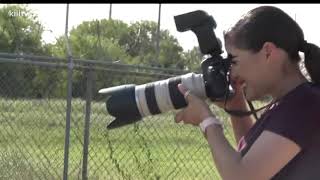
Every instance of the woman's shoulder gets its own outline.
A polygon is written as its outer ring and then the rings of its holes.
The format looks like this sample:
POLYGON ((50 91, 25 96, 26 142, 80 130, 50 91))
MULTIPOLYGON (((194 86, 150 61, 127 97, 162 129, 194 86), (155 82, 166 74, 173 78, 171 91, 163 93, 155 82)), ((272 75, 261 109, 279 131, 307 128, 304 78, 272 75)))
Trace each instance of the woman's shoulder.
POLYGON ((304 83, 296 88, 284 97, 283 99, 270 113, 268 121, 265 127, 268 130, 276 133, 286 137, 292 140, 302 147, 307 147, 310 142, 310 138, 316 135, 316 133, 319 133, 320 125, 320 87, 312 83, 304 83))
POLYGON ((300 85, 287 94, 283 99, 279 106, 278 111, 286 113, 286 112, 295 113, 300 113, 298 114, 305 113, 309 113, 314 111, 316 113, 320 113, 319 109, 320 105, 320 85, 311 82, 307 82, 300 85))

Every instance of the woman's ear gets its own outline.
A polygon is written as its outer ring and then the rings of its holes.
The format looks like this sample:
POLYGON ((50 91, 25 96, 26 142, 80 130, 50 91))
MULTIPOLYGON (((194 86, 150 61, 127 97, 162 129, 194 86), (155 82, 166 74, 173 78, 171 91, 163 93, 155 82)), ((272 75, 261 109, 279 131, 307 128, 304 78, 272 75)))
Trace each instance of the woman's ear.
POLYGON ((264 54, 266 56, 266 60, 267 59, 271 58, 269 57, 275 54, 273 53, 276 53, 277 47, 274 43, 270 42, 265 42, 263 45, 262 49, 264 54))

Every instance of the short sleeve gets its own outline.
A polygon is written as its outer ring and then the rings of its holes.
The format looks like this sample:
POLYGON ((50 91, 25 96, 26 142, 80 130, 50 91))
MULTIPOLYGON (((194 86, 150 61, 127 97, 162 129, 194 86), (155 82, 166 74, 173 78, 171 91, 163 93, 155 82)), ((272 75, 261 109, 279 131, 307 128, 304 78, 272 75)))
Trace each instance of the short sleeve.
POLYGON ((289 100, 278 106, 271 115, 269 120, 266 124, 265 129, 280 135, 289 139, 293 141, 303 149, 310 145, 315 135, 320 132, 320 98, 312 97, 308 97, 308 95, 305 97, 293 97, 289 100))

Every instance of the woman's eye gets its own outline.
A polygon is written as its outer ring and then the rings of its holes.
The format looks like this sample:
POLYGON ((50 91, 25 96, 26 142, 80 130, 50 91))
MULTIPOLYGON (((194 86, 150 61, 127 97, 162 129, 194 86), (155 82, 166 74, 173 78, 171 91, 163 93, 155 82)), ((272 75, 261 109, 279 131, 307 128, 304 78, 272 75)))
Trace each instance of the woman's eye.
POLYGON ((238 62, 235 60, 231 60, 231 64, 233 65, 237 65, 238 62))
POLYGON ((229 54, 227 56, 228 59, 233 59, 235 57, 233 55, 229 54))

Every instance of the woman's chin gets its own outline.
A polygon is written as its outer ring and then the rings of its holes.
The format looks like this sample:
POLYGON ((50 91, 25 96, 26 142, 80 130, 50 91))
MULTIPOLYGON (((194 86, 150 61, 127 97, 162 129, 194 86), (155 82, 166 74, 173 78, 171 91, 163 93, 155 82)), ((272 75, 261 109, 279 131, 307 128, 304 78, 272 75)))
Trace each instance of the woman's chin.
POLYGON ((245 96, 248 101, 252 101, 261 100, 263 99, 263 97, 253 93, 248 92, 248 93, 245 94, 245 96))
POLYGON ((258 99, 255 94, 246 87, 244 88, 244 92, 245 98, 249 101, 253 101, 258 99))
POLYGON ((253 101, 253 98, 249 95, 251 94, 245 94, 245 96, 246 100, 251 101, 253 101))

